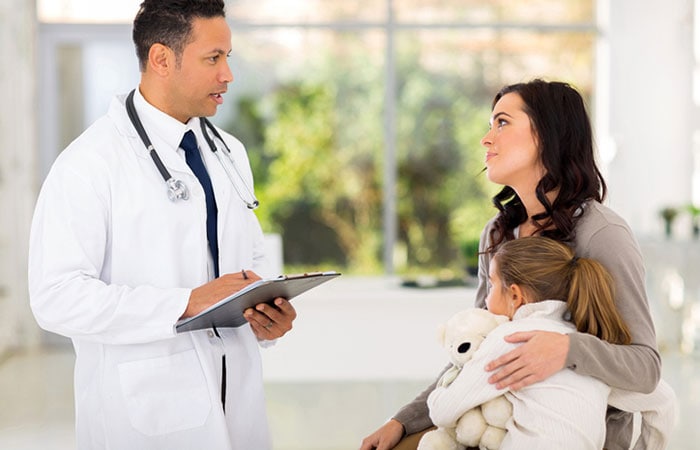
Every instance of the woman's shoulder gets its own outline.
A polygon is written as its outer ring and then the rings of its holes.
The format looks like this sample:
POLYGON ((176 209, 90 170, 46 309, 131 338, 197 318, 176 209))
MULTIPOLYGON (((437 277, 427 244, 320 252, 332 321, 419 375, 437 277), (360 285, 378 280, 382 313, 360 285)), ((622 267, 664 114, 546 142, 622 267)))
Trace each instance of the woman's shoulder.
POLYGON ((616 234, 620 233, 631 234, 631 230, 625 219, 609 207, 593 200, 582 206, 583 214, 576 224, 576 232, 577 240, 580 238, 589 238, 603 232, 606 234, 611 233, 616 234))
POLYGON ((587 256, 593 249, 605 249, 618 251, 625 247, 637 248, 637 244, 632 231, 625 219, 608 206, 595 201, 590 201, 583 206, 583 214, 576 225, 575 238, 576 253, 582 256, 587 256))
POLYGON ((480 251, 484 251, 490 244, 490 233, 494 228, 499 214, 496 214, 486 223, 482 230, 480 237, 480 251))
POLYGON ((588 223, 600 226, 605 224, 612 225, 620 225, 628 228, 628 225, 624 218, 621 216, 611 208, 599 202, 591 200, 582 206, 583 214, 581 218, 581 223, 588 223))
POLYGON ((498 217, 498 214, 496 214, 490 218, 487 222, 482 230, 482 236, 486 235, 490 230, 494 228, 496 221, 498 217))

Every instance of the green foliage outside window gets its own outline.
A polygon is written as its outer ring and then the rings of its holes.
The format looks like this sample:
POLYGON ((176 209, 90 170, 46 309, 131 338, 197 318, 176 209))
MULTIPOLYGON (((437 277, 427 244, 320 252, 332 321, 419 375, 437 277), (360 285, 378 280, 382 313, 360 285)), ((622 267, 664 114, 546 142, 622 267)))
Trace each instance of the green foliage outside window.
MULTIPOLYGON (((353 273, 375 274, 382 272, 382 238, 383 114, 384 89, 380 73, 372 73, 371 65, 358 58, 349 58, 341 64, 330 58, 322 71, 317 70, 314 78, 281 84, 260 99, 240 99, 237 117, 228 128, 246 144, 256 180, 256 192, 263 206, 257 211, 264 230, 282 234, 285 262, 290 267, 335 267, 353 273)), ((479 142, 486 130, 489 108, 461 78, 428 73, 415 60, 402 63, 398 96, 398 217, 400 258, 398 272, 435 272, 447 269, 463 272, 464 259, 459 249, 463 243, 477 238, 486 220, 493 214, 488 183, 483 172, 483 151, 479 142)))

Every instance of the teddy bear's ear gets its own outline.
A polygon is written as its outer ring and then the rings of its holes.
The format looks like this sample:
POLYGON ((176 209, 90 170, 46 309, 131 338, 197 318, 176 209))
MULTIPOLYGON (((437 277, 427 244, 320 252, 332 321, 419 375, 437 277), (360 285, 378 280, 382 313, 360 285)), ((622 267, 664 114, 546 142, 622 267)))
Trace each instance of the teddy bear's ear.
POLYGON ((446 326, 445 324, 440 324, 437 328, 437 332, 436 336, 438 341, 441 346, 444 345, 446 326))

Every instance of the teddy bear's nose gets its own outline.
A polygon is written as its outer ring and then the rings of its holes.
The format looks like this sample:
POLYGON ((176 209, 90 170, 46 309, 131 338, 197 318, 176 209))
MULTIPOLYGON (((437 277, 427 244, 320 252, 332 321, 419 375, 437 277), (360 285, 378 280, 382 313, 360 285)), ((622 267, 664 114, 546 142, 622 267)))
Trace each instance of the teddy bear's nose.
POLYGON ((467 342, 460 344, 458 348, 458 353, 466 353, 470 348, 471 344, 467 342))

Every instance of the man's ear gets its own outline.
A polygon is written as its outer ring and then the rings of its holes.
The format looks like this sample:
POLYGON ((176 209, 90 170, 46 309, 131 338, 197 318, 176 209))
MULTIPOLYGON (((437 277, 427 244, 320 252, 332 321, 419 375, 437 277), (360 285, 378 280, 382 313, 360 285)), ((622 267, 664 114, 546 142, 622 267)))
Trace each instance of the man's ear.
POLYGON ((148 69, 161 76, 167 76, 174 67, 175 63, 175 56, 173 51, 168 47, 159 43, 155 43, 150 47, 148 55, 148 69))

